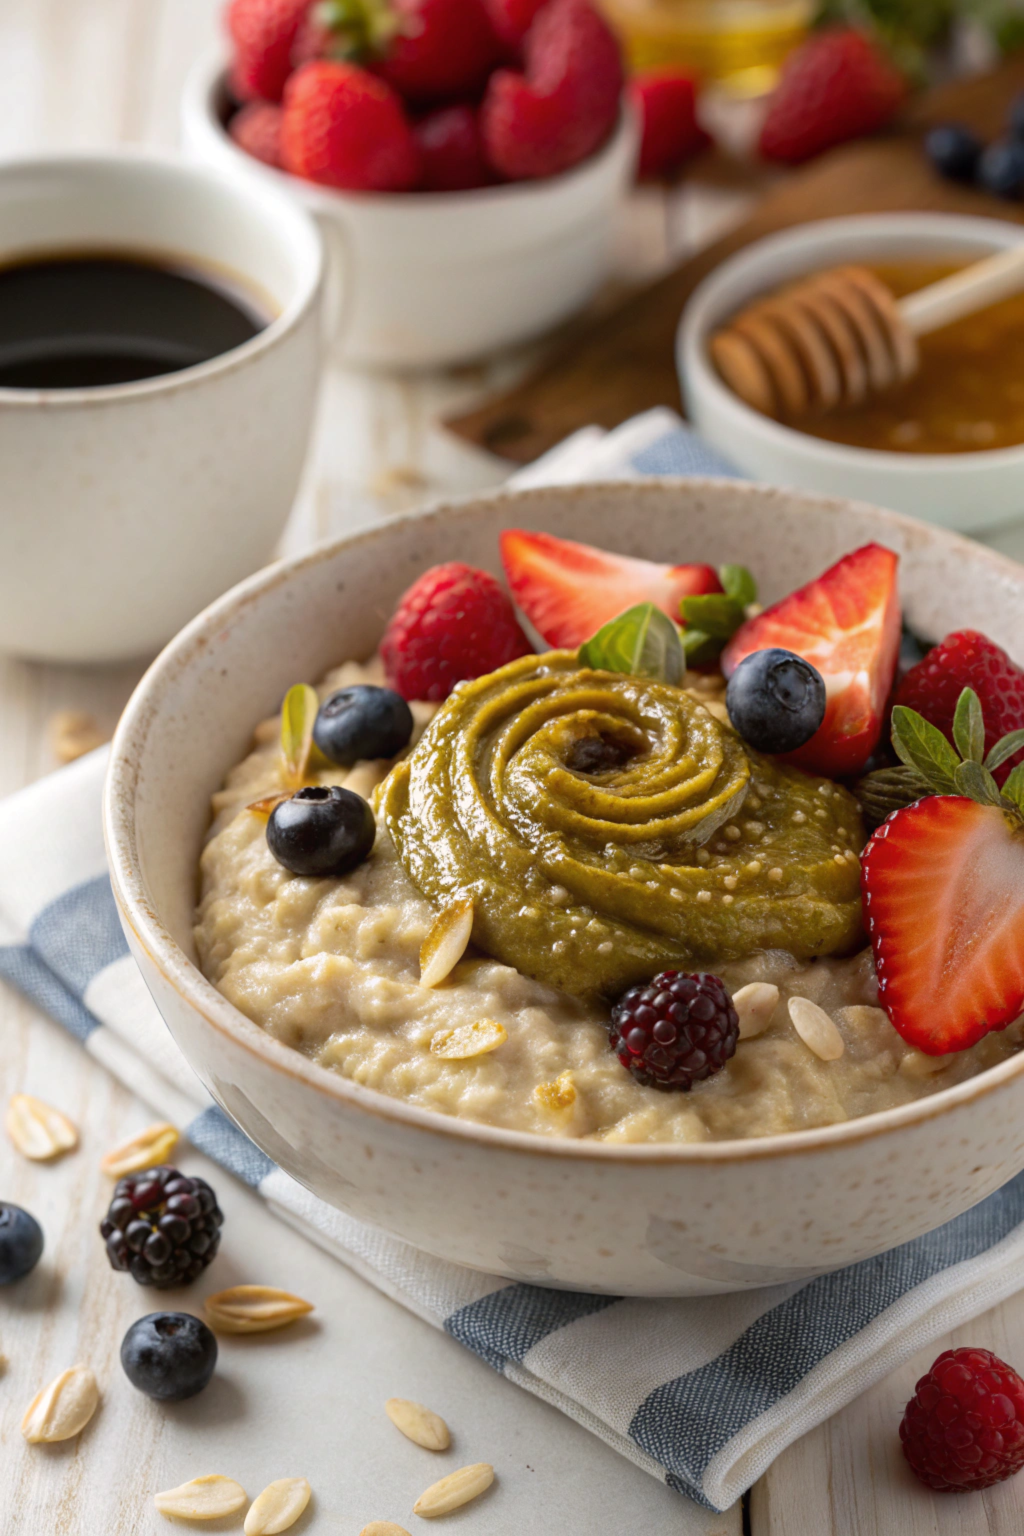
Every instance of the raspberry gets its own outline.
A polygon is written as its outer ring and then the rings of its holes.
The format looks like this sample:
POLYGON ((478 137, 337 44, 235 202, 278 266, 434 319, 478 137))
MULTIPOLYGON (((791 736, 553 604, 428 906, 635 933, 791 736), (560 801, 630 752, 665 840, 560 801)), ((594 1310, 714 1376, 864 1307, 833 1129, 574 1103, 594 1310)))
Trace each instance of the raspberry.
POLYGON ((719 1072, 735 1051, 738 1039, 738 1015, 721 979, 705 972, 691 975, 670 970, 655 976, 652 982, 631 987, 613 1007, 609 1032, 611 1044, 621 1062, 642 1085, 669 1091, 689 1091, 694 1084, 719 1072))
POLYGON ((458 682, 484 675, 533 650, 518 623, 510 599, 492 575, 455 561, 430 568, 401 597, 380 645, 388 682, 405 698, 438 702, 446 699, 458 682))
POLYGON ((899 1429, 905 1457, 918 1478, 935 1491, 968 1491, 986 1488, 1015 1474, 1024 1464, 1024 1379, 987 1349, 961 1348, 941 1353, 927 1374, 918 1381, 913 1398, 908 1403, 899 1429))
POLYGON ((814 33, 788 58, 769 106, 761 132, 759 147, 764 158, 785 163, 798 163, 840 143, 882 128, 894 115, 907 94, 907 82, 882 51, 867 36, 851 28, 833 27, 814 33))
POLYGON ((185 1176, 173 1167, 163 1165, 121 1178, 115 1187, 113 1199, 100 1228, 112 1269, 130 1272, 137 1283, 162 1289, 187 1284, 196 1279, 213 1259, 218 1249, 223 1218, 212 1187, 202 1178, 185 1176))
POLYGON ((282 109, 270 102, 253 101, 244 106, 231 119, 228 129, 230 136, 239 147, 251 156, 275 168, 281 168, 281 133, 282 109))
MULTIPOLYGON (((986 731, 985 744, 986 753, 1005 734, 1024 727, 1024 671, 1013 662, 1004 650, 984 635, 971 629, 951 633, 905 674, 892 702, 915 710, 953 741, 952 727, 956 704, 963 688, 972 687, 980 699, 986 731)), ((1003 784, 1014 765, 1024 760, 1024 748, 994 772, 997 782, 1003 784)))

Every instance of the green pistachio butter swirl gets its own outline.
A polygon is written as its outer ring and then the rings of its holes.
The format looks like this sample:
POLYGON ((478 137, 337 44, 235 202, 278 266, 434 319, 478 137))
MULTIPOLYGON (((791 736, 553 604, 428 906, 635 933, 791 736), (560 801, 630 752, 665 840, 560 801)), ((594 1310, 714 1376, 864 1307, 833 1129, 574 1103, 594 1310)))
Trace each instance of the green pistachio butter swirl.
POLYGON ((527 975, 579 996, 612 995, 666 967, 707 968, 762 948, 783 948, 802 958, 850 949, 860 936, 859 851, 865 838, 855 800, 840 788, 750 753, 739 738, 682 688, 648 678, 583 669, 572 651, 523 658, 455 690, 408 759, 397 764, 376 794, 376 811, 414 885, 438 906, 457 895, 473 897, 475 944, 527 975))

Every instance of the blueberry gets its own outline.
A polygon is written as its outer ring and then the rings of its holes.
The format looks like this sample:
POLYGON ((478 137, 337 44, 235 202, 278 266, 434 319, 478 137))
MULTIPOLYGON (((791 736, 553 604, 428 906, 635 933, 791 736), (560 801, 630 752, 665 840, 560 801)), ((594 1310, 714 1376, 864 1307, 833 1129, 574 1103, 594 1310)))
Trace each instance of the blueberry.
POLYGON ((977 182, 987 191, 1001 198, 1017 199, 1024 195, 1024 142, 1001 140, 990 145, 982 154, 977 169, 977 182))
POLYGON ((1024 91, 1014 97, 1007 115, 1007 128, 1008 136, 1014 140, 1024 140, 1024 91))
POLYGON ((947 178, 968 181, 973 180, 983 149, 982 141, 969 129, 960 124, 950 123, 937 126, 928 133, 924 141, 926 154, 937 171, 947 178))
POLYGON ((42 1228, 33 1216, 16 1205, 0 1202, 0 1286, 12 1283, 27 1275, 36 1265, 43 1251, 44 1239, 42 1228))
POLYGON ((393 758, 408 745, 413 729, 413 717, 408 703, 397 693, 389 689, 370 685, 356 685, 333 692, 320 706, 313 730, 315 743, 326 758, 341 766, 349 767, 362 759, 393 758))
POLYGON ((368 856, 375 840, 375 821, 369 805, 358 794, 337 786, 326 787, 312 786, 301 789, 274 808, 267 825, 267 842, 274 857, 294 874, 313 877, 340 877, 355 868, 368 856))
POLYGON ((188 1313, 151 1313, 136 1321, 128 1330, 122 1342, 120 1354, 122 1366, 132 1385, 149 1397, 164 1401, 178 1401, 194 1396, 207 1386, 215 1369, 218 1352, 217 1342, 209 1327, 198 1318, 188 1313))
POLYGON ((748 744, 757 751, 774 754, 794 751, 808 741, 822 725, 826 707, 825 685, 819 672, 801 657, 782 649, 773 648, 752 653, 741 662, 729 679, 726 695, 726 705, 733 726, 748 744))

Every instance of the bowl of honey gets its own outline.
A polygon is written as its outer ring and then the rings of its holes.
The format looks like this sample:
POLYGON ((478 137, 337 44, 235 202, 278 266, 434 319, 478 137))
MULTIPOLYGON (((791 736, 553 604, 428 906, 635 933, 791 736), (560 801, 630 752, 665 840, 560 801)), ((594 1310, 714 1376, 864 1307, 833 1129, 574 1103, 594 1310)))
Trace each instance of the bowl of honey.
POLYGON ((797 419, 779 419, 742 401, 720 374, 710 353, 709 340, 751 302, 805 276, 853 262, 867 268, 899 300, 987 256, 1024 243, 1024 228, 1010 222, 946 214, 909 213, 859 216, 813 222, 756 243, 718 267, 691 296, 679 326, 677 357, 687 414, 701 435, 751 478, 863 499, 960 531, 983 532, 1024 518, 1024 293, 1015 294, 920 338, 917 371, 884 389, 867 391, 859 401, 808 412, 797 419))

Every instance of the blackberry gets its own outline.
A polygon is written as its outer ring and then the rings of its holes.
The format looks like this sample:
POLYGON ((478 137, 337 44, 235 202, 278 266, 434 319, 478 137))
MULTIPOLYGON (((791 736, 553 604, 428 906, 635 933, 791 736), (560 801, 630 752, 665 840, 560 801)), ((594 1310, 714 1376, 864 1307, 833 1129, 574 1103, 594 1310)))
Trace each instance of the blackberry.
POLYGON ((114 1197, 99 1230, 106 1241, 107 1256, 113 1269, 130 1272, 137 1283, 162 1289, 192 1283, 210 1263, 218 1250, 223 1219, 214 1191, 203 1178, 186 1176, 166 1164, 123 1177, 115 1186, 114 1197))
POLYGON ((613 1007, 609 1031, 611 1045, 621 1062, 642 1085, 669 1091, 689 1091, 694 1084, 719 1072, 735 1051, 738 1039, 738 1016, 722 980, 708 973, 688 974, 670 970, 655 976, 651 982, 630 988, 613 1007))

